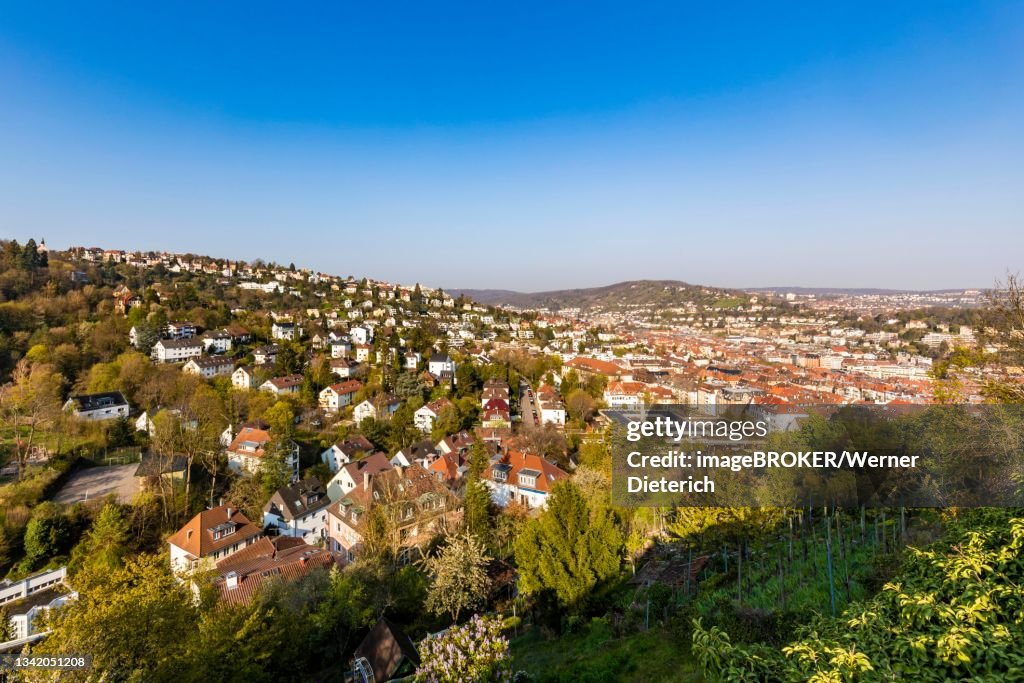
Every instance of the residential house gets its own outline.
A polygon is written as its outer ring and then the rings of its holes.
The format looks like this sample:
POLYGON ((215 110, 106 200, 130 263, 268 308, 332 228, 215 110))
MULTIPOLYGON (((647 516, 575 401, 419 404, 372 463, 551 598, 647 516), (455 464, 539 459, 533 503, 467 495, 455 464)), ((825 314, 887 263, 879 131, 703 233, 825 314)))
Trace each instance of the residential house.
POLYGON ((362 326, 351 327, 349 331, 349 338, 353 344, 366 345, 370 344, 373 339, 373 331, 372 327, 362 326))
MULTIPOLYGON (((264 456, 273 439, 268 428, 260 424, 244 425, 227 448, 228 466, 239 472, 252 474, 258 472, 264 456)), ((285 453, 285 462, 297 477, 299 467, 299 446, 294 442, 290 440, 284 445, 285 453)))
POLYGON ((552 424, 558 426, 564 426, 566 421, 566 412, 564 404, 560 396, 553 388, 543 384, 538 390, 536 397, 536 402, 540 411, 539 419, 542 424, 552 424))
POLYGON ((187 339, 195 337, 197 333, 197 328, 194 323, 187 321, 172 321, 167 323, 166 332, 169 338, 176 340, 187 339))
POLYGON ((442 410, 446 407, 452 405, 448 399, 441 398, 427 403, 415 411, 414 416, 414 424, 422 433, 430 433, 442 410))
POLYGON ((216 576, 213 580, 213 585, 224 603, 230 605, 247 605, 263 586, 273 581, 290 581, 300 579, 317 570, 326 570, 342 565, 340 556, 325 548, 310 545, 301 539, 287 536, 281 536, 273 538, 264 537, 216 563, 216 576))
POLYGON ((364 482, 370 477, 393 468, 386 454, 382 452, 375 452, 361 459, 350 462, 340 467, 337 472, 328 483, 327 490, 330 500, 338 500, 364 482))
POLYGON ((326 537, 327 519, 326 509, 331 502, 322 483, 315 476, 278 489, 264 507, 263 521, 264 529, 275 528, 279 535, 301 538, 307 542, 314 543, 326 537))
POLYGON ((127 417, 129 413, 129 404, 120 391, 74 395, 65 402, 63 407, 65 411, 71 412, 76 418, 87 420, 107 420, 127 417))
POLYGON ((432 355, 428 362, 428 370, 429 374, 439 381, 443 381, 453 383, 455 379, 456 364, 447 353, 436 352, 432 355))
POLYGON ((364 367, 359 362, 352 359, 344 358, 337 358, 330 361, 331 371, 337 376, 342 379, 349 379, 355 377, 357 373, 364 367))
POLYGON ((231 323, 226 327, 226 331, 230 334, 233 343, 243 344, 249 342, 251 337, 249 330, 235 323, 231 323))
POLYGON ((40 631, 44 615, 77 599, 78 595, 67 583, 67 568, 62 566, 55 569, 46 570, 26 577, 18 581, 7 579, 0 580, 0 602, 9 620, 12 638, 0 645, 0 650, 8 649, 7 644, 27 639, 34 640, 41 637, 49 631, 40 631))
POLYGON ((387 420, 396 412, 401 405, 401 399, 391 394, 382 394, 370 399, 365 400, 354 408, 353 416, 357 424, 368 418, 373 418, 376 420, 387 420))
POLYGON ((389 539, 397 549, 399 562, 410 562, 421 556, 423 546, 436 535, 456 523, 461 514, 461 507, 457 497, 433 476, 420 466, 390 468, 374 474, 365 471, 360 483, 342 495, 329 509, 329 536, 331 540, 331 548, 350 561, 358 557, 369 519, 374 507, 381 506, 386 517, 393 522, 388 532, 394 535, 389 539))
POLYGON ((331 413, 336 412, 349 405, 357 392, 363 387, 362 383, 357 380, 348 380, 348 381, 328 386, 320 392, 318 401, 320 408, 326 412, 331 413))
POLYGON ((330 357, 333 359, 337 359, 344 358, 351 354, 352 348, 352 343, 348 338, 342 337, 328 341, 328 347, 330 351, 330 357))
POLYGON ((297 374, 278 377, 274 377, 266 381, 260 386, 260 390, 264 391, 277 395, 281 395, 296 394, 300 392, 304 379, 302 375, 297 374))
POLYGON ((270 344, 259 347, 253 351, 254 359, 254 363, 257 365, 267 365, 275 363, 280 347, 276 344, 270 344))
POLYGON ((173 363, 184 362, 192 358, 199 358, 203 352, 203 343, 199 340, 192 338, 183 338, 181 339, 162 339, 156 342, 151 351, 151 357, 155 362, 164 363, 173 363))
POLYGON ((232 359, 219 356, 211 356, 213 357, 192 358, 183 366, 182 371, 188 374, 194 374, 209 379, 219 376, 225 376, 232 375, 234 363, 232 359))
POLYGON ((255 387, 255 375, 252 368, 248 366, 241 366, 233 371, 231 376, 232 380, 232 386, 237 389, 250 390, 255 387))
POLYGON ((370 358, 370 354, 372 350, 372 346, 365 344, 360 344, 358 343, 354 345, 354 357, 357 362, 367 362, 370 358))
POLYGON ((293 321, 276 321, 272 323, 271 332, 271 337, 276 340, 293 340, 298 339, 301 335, 301 331, 293 321))
POLYGON ((358 435, 333 445, 321 453, 321 459, 329 468, 331 472, 337 472, 341 467, 358 458, 373 451, 373 446, 364 436, 358 435))
POLYGON ((222 330, 209 331, 205 332, 200 338, 204 345, 206 353, 225 353, 231 350, 233 345, 233 337, 227 330, 221 329, 222 330))
POLYGON ((395 466, 409 467, 415 464, 425 468, 434 460, 438 457, 438 453, 433 443, 428 439, 423 440, 401 449, 391 458, 390 462, 395 466))
POLYGON ((456 434, 447 436, 437 443, 437 449, 439 453, 465 453, 471 448, 476 439, 470 432, 463 431, 456 434))
POLYGON ((493 457, 483 477, 491 491, 492 500, 498 505, 503 507, 511 502, 518 502, 532 509, 545 507, 547 498, 556 482, 567 479, 569 475, 554 464, 539 455, 515 451, 511 451, 493 457))
POLYGON ((172 483, 182 481, 188 468, 188 462, 184 455, 165 456, 152 452, 147 452, 142 455, 139 465, 136 469, 134 475, 138 482, 140 490, 151 484, 155 489, 161 481, 172 483))
POLYGON ((171 568, 177 575, 186 574, 199 569, 212 568, 216 562, 254 543, 262 534, 262 529, 251 521, 237 509, 230 506, 221 505, 198 514, 168 539, 171 568))
POLYGON ((504 402, 507 408, 510 402, 510 391, 507 382, 491 378, 484 382, 481 394, 481 407, 486 408, 489 401, 494 400, 499 400, 504 402))

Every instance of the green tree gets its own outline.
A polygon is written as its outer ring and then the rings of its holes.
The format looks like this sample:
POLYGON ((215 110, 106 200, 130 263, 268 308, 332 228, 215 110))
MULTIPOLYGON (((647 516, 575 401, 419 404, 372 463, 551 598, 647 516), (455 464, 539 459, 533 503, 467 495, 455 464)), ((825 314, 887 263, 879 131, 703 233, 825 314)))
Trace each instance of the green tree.
POLYGON ((15 639, 16 633, 13 625, 11 622, 11 616, 6 606, 0 606, 0 642, 5 642, 15 639))
POLYGON ((83 557, 83 568, 90 570, 112 571, 120 567, 127 552, 127 543, 129 536, 129 524, 118 505, 109 502, 101 510, 86 537, 76 550, 80 547, 83 557))
POLYGON ((285 438, 290 437, 294 430, 295 413, 290 403, 284 400, 279 400, 264 413, 263 418, 270 426, 275 438, 285 438))
POLYGON ((623 539, 608 510, 599 510, 592 515, 585 497, 572 482, 564 482, 556 485, 549 498, 547 508, 541 516, 527 524, 515 545, 515 556, 520 572, 520 590, 527 595, 534 595, 546 590, 552 591, 562 606, 573 611, 579 611, 592 591, 602 582, 614 577, 619 569, 623 539))
POLYGON ((287 463, 287 459, 292 450, 290 439, 280 440, 275 438, 265 446, 264 453, 260 463, 259 472, 259 479, 264 495, 268 498, 276 491, 285 486, 291 481, 294 471, 287 463))
POLYGON ((486 449, 481 441, 476 441, 473 446, 468 459, 463 517, 466 530, 471 534, 481 539, 488 539, 492 528, 493 508, 489 489, 483 479, 483 474, 489 464, 486 449))
POLYGON ((37 566, 41 561, 61 553, 66 550, 70 537, 70 528, 68 522, 57 505, 51 502, 45 502, 36 507, 25 531, 24 544, 26 564, 31 567, 37 566))
MULTIPOLYGON (((145 555, 112 572, 100 571, 83 573, 75 580, 79 598, 60 610, 48 613, 44 627, 52 629, 52 634, 35 648, 34 655, 57 655, 80 652, 92 654, 92 665, 88 671, 62 672, 61 681, 103 680, 117 682, 154 680, 153 671, 168 670, 170 663, 176 661, 195 628, 197 612, 187 585, 179 582, 171 575, 166 559, 158 555, 145 555)), ((51 680, 52 672, 43 671, 29 676, 30 680, 51 680)))

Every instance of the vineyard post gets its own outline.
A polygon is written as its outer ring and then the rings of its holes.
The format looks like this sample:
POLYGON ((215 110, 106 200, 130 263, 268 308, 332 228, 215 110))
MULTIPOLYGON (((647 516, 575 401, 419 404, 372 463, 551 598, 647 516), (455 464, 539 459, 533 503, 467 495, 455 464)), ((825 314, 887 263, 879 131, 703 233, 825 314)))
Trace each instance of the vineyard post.
POLYGON ((836 616, 835 591, 833 577, 833 565, 831 535, 831 522, 826 518, 827 531, 826 542, 827 574, 829 585, 830 603, 832 616, 836 616))

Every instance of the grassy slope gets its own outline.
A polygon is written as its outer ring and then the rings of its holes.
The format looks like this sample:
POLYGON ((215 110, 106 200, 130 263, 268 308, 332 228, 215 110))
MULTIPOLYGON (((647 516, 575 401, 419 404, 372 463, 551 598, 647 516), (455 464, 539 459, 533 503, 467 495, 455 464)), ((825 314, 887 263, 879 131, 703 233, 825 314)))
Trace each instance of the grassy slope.
POLYGON ((688 642, 665 628, 653 627, 648 631, 614 640, 609 626, 601 620, 595 620, 579 632, 547 640, 534 628, 512 642, 512 652, 516 669, 528 671, 536 681, 555 682, 601 683, 626 680, 662 681, 668 683, 697 683, 704 680, 690 655, 688 642))

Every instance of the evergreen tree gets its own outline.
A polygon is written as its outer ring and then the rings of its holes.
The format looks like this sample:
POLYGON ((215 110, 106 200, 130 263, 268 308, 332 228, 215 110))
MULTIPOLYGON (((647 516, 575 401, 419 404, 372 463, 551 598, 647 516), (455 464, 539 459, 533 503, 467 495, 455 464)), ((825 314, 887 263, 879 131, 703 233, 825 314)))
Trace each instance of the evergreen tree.
POLYGON ((113 571, 121 566, 123 557, 127 551, 127 544, 129 533, 129 525, 117 504, 107 504, 101 510, 82 544, 76 550, 80 548, 84 556, 84 568, 105 571, 113 571))
POLYGON ((547 510, 537 519, 530 521, 515 544, 515 556, 520 572, 520 590, 528 596, 548 590, 553 592, 562 606, 575 612, 582 609, 588 596, 602 582, 615 576, 619 569, 623 539, 608 510, 600 510, 592 515, 585 497, 572 482, 557 484, 549 498, 547 510))

